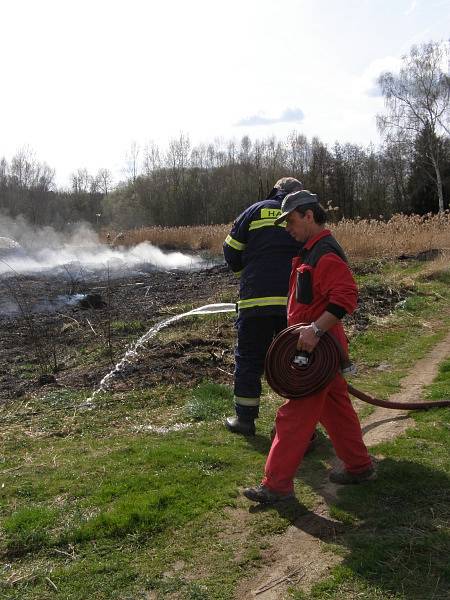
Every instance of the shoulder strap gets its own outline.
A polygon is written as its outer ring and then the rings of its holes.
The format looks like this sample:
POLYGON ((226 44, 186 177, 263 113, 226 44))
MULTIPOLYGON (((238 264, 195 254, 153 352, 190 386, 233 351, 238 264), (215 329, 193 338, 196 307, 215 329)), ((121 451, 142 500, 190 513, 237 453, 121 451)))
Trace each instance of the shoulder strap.
POLYGON ((309 250, 302 250, 301 255, 303 264, 307 264, 313 267, 315 267, 320 258, 327 253, 333 253, 339 256, 343 260, 348 264, 348 260, 340 244, 330 235, 322 238, 309 250))

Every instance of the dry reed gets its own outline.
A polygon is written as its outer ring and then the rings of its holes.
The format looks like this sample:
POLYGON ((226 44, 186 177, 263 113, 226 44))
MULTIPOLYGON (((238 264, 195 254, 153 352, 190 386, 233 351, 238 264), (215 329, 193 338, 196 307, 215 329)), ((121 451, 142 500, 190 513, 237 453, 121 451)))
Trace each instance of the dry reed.
MULTIPOLYGON (((413 215, 409 216, 400 214, 395 215, 388 221, 372 219, 344 219, 330 227, 351 259, 386 258, 415 254, 432 249, 450 249, 450 213, 447 211, 436 215, 428 214, 423 216, 413 215)), ((203 250, 215 254, 221 254, 223 241, 230 231, 231 225, 210 225, 206 226, 178 227, 145 227, 124 232, 120 239, 120 245, 132 246, 145 241, 166 249, 199 251, 203 250)), ((109 239, 113 240, 118 232, 109 232, 109 239)), ((102 237, 106 241, 106 231, 102 237)))
POLYGON ((218 254, 222 252, 222 244, 230 229, 231 225, 206 225, 201 226, 160 227, 160 226, 138 228, 124 232, 120 234, 116 231, 111 230, 107 232, 103 231, 100 236, 102 242, 108 242, 120 236, 119 241, 114 245, 133 246, 146 241, 158 247, 170 250, 199 251, 203 250, 214 254, 218 254))
POLYGON ((356 259, 364 259, 374 257, 382 257, 391 258, 403 255, 409 255, 434 249, 450 249, 450 213, 446 211, 435 215, 429 214, 423 216, 395 214, 389 221, 360 219, 354 220, 343 219, 333 227, 334 233, 350 257, 356 259))

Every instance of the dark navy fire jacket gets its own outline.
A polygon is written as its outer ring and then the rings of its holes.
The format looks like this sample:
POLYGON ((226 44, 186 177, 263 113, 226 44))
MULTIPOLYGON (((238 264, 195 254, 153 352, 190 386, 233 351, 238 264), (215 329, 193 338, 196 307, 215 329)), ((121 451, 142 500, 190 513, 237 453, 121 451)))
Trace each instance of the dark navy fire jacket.
POLYGON ((300 243, 295 241, 287 232, 284 224, 276 226, 273 221, 281 214, 281 202, 287 193, 280 191, 272 198, 260 201, 247 208, 235 221, 223 245, 224 257, 231 270, 240 277, 239 318, 260 315, 285 315, 292 258, 297 256, 302 247, 300 243))

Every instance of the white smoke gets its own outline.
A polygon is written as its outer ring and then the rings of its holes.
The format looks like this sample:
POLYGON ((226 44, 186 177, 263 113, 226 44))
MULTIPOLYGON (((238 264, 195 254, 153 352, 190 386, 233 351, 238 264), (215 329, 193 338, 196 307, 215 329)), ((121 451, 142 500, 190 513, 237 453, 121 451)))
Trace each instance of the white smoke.
POLYGON ((112 276, 118 272, 138 271, 180 269, 186 270, 198 268, 203 264, 202 258, 177 252, 164 252, 146 241, 133 247, 114 247, 101 243, 95 231, 87 223, 80 223, 72 226, 69 231, 63 233, 57 232, 52 227, 34 228, 21 217, 14 219, 0 215, 0 235, 12 239, 22 247, 23 251, 0 254, 0 275, 10 272, 21 273, 32 273, 59 267, 72 270, 81 268, 85 271, 107 270, 112 276))

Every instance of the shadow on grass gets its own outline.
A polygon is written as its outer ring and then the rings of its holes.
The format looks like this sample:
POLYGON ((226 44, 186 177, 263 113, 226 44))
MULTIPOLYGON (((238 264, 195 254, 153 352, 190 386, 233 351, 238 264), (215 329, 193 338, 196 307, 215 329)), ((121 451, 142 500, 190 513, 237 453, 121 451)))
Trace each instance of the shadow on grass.
POLYGON ((387 417, 378 421, 373 422, 368 424, 361 428, 363 434, 365 434, 372 430, 373 430, 382 425, 386 423, 393 423, 399 421, 407 420, 411 418, 409 414, 403 414, 405 415, 400 415, 396 417, 387 417))
POLYGON ((344 532, 345 526, 338 521, 316 513, 310 510, 295 498, 288 501, 281 502, 273 506, 263 505, 254 505, 250 507, 249 512, 254 514, 264 512, 275 509, 282 518, 287 520, 294 526, 319 539, 326 542, 335 541, 337 534, 344 532))
MULTIPOLYGON (((345 559, 335 570, 330 578, 316 585, 308 596, 300 592, 298 598, 309 598, 346 599, 361 595, 365 598, 405 598, 409 600, 442 599, 450 598, 450 564, 448 560, 450 553, 450 477, 443 472, 426 465, 411 461, 388 458, 379 463, 379 480, 361 485, 340 488, 337 502, 330 510, 330 519, 306 510, 298 501, 282 503, 274 507, 280 515, 296 527, 322 540, 341 546, 345 559)), ((251 508, 252 512, 269 508, 251 508)))
POLYGON ((450 533, 448 528, 450 515, 450 479, 448 475, 429 466, 406 460, 395 460, 389 457, 380 463, 378 481, 366 485, 343 489, 339 495, 337 508, 356 518, 359 524, 337 540, 351 551, 344 563, 356 576, 391 593, 400 593, 410 599, 439 598, 450 598, 450 565, 448 561, 450 550, 450 533))
POLYGON ((249 446, 251 446, 254 450, 263 455, 267 455, 270 449, 271 445, 271 441, 269 435, 256 434, 255 436, 246 436, 245 439, 249 446))

